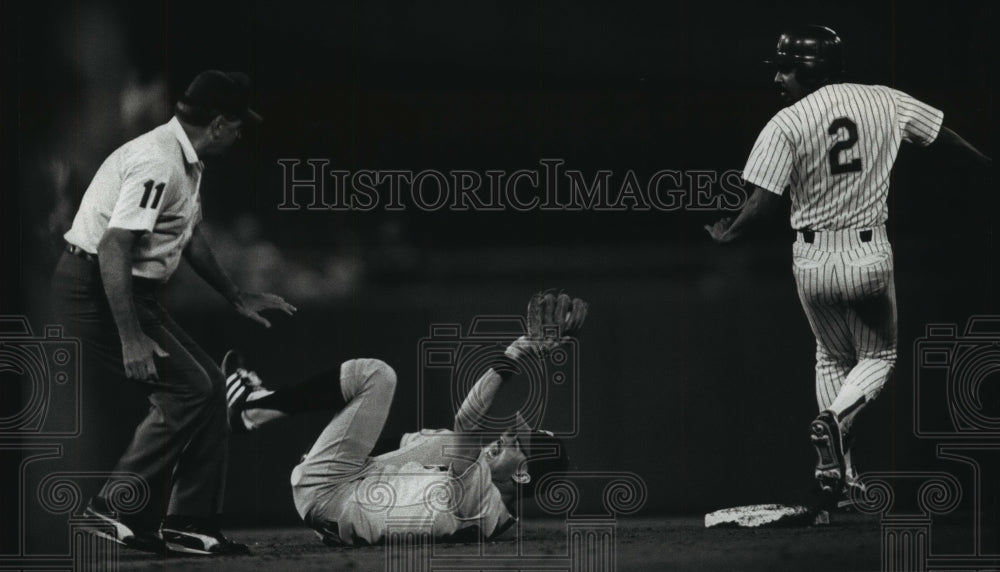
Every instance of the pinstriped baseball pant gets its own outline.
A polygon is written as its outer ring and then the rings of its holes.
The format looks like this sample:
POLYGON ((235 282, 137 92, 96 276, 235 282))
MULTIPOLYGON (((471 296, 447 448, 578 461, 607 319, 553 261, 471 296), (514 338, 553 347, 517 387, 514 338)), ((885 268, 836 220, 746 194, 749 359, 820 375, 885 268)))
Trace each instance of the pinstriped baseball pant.
POLYGON ((878 395, 892 371, 897 355, 897 317, 893 270, 892 251, 884 227, 841 231, 816 232, 811 243, 806 242, 802 233, 798 233, 793 249, 794 270, 799 298, 816 339, 816 397, 820 411, 829 408, 845 385, 856 385, 869 401, 878 395))

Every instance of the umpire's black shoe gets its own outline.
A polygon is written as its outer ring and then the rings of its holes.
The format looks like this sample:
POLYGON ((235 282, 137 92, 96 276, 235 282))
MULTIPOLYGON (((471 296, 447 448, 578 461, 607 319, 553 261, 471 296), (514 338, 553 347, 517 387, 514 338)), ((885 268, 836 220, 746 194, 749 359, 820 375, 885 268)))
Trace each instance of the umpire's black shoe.
POLYGON ((251 555, 248 545, 231 541, 219 530, 215 519, 169 515, 164 521, 161 533, 167 548, 172 552, 184 554, 213 556, 220 555, 251 555))
POLYGON ((88 504, 84 512, 88 522, 84 525, 84 529, 95 535, 115 542, 132 549, 163 555, 167 554, 166 545, 159 531, 154 528, 143 527, 133 522, 128 523, 122 519, 118 513, 109 508, 106 501, 99 497, 95 497, 88 504))
POLYGON ((815 477, 822 491, 829 494, 838 494, 842 489, 846 473, 846 468, 842 436, 838 421, 832 411, 824 410, 810 425, 810 437, 818 457, 815 473, 815 477))

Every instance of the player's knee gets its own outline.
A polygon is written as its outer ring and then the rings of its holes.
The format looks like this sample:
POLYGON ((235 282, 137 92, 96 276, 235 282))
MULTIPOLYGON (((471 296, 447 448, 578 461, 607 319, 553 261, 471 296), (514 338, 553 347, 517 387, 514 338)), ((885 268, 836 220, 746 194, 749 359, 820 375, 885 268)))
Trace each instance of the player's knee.
POLYGON ((817 368, 849 368, 854 366, 857 362, 857 357, 854 353, 835 351, 825 348, 818 348, 815 356, 817 368))
POLYGON ((897 360, 897 353, 895 349, 891 350, 887 350, 879 355, 877 359, 879 359, 887 364, 887 366, 891 369, 895 367, 897 360))
POLYGON ((867 353, 861 356, 856 367, 862 368, 865 372, 870 372, 870 375, 878 375, 888 376, 895 368, 897 357, 897 353, 895 349, 890 350, 883 350, 867 353))
POLYGON ((341 387, 346 400, 350 401, 363 392, 373 392, 386 393, 393 396, 396 384, 396 373, 389 365, 378 359, 361 358, 352 360, 343 363, 341 369, 341 387))
POLYGON ((395 390, 397 379, 397 375, 393 368, 383 361, 376 359, 369 359, 365 365, 366 376, 370 385, 379 389, 391 392, 395 390))

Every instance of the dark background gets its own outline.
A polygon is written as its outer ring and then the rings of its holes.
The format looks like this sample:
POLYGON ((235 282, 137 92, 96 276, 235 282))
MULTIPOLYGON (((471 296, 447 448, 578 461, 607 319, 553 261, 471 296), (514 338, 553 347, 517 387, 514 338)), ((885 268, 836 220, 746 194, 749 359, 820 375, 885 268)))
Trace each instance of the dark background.
MULTIPOLYGON (((254 105, 266 119, 229 157, 209 162, 202 188, 206 216, 224 263, 241 283, 276 291, 301 307, 298 315, 265 331, 241 319, 187 272, 179 273, 166 299, 175 316, 213 356, 238 345, 273 387, 363 355, 382 358, 396 368, 401 380, 385 437, 417 428, 418 343, 433 323, 468 323, 477 314, 517 314, 534 290, 557 284, 590 301, 592 312, 580 342, 579 431, 568 446, 580 470, 634 472, 648 484, 647 513, 690 513, 737 504, 788 500, 810 485, 813 455, 804 431, 815 413, 812 339, 789 271, 788 218, 776 220, 740 244, 717 248, 700 227, 722 212, 423 212, 411 206, 403 213, 281 211, 281 158, 327 158, 336 169, 539 169, 540 158, 555 157, 590 176, 598 169, 633 170, 643 179, 659 169, 740 170, 759 130, 779 108, 765 59, 783 27, 818 22, 835 28, 846 41, 850 80, 895 86, 943 110, 946 123, 992 157, 993 7, 988 3, 942 2, 917 9, 894 2, 640 3, 556 2, 333 2, 217 3, 174 2, 3 4, 5 86, 1 102, 5 169, 2 193, 4 285, 0 307, 5 314, 27 314, 38 332, 47 320, 46 285, 65 229, 90 178, 104 157, 124 141, 169 118, 172 103, 197 71, 208 68, 245 70, 254 80, 254 105)), ((858 422, 857 461, 862 470, 944 469, 968 479, 965 467, 935 459, 934 441, 914 437, 914 344, 929 323, 965 323, 971 315, 997 312, 993 181, 966 161, 939 151, 903 148, 890 201, 900 315, 900 357, 895 379, 858 422)), ((287 474, 327 419, 312 415, 233 441, 227 514, 240 523, 294 522, 287 474)), ((28 484, 53 470, 109 467, 130 433, 103 423, 141 414, 143 407, 99 381, 84 380, 84 435, 64 442, 65 458, 29 468, 28 484)), ((995 376, 983 386, 985 408, 1000 402, 995 376)), ((448 413, 439 403, 429 412, 428 423, 448 425, 448 413)), ((3 402, 14 403, 19 381, 5 378, 3 402)), ((945 395, 927 398, 943 419, 945 395)), ((32 530, 53 518, 38 511, 32 530)))

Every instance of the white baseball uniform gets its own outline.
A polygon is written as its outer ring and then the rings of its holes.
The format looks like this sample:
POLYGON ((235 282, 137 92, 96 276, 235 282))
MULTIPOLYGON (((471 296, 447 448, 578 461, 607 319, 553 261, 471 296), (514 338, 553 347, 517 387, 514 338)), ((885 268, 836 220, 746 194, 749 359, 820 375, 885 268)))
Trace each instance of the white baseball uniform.
MULTIPOLYGON (((383 428, 394 393, 396 378, 394 371, 383 362, 373 359, 355 359, 343 363, 340 370, 340 386, 347 405, 331 420, 301 463, 294 468, 291 479, 294 502, 299 515, 329 543, 351 545, 380 543, 385 540, 392 525, 409 532, 428 532, 437 539, 471 536, 472 541, 481 533, 487 538, 500 534, 515 522, 491 478, 491 470, 481 457, 459 475, 450 466, 460 451, 477 456, 478 450, 470 451, 468 440, 462 438, 462 419, 478 420, 480 412, 472 410, 475 404, 488 403, 489 397, 468 398, 456 418, 456 431, 438 430, 406 434, 397 450, 373 458, 370 454, 383 428)), ((482 392, 478 382, 471 392, 482 392)))
POLYGON ((791 224, 798 232, 793 249, 795 274, 799 296, 817 343, 816 392, 819 410, 832 409, 846 427, 862 405, 879 394, 895 364, 897 348, 897 324, 892 252, 885 229, 890 173, 903 140, 923 146, 935 141, 942 123, 942 112, 890 87, 852 84, 829 84, 776 113, 760 134, 747 161, 743 176, 746 181, 778 195, 791 188, 791 224))

